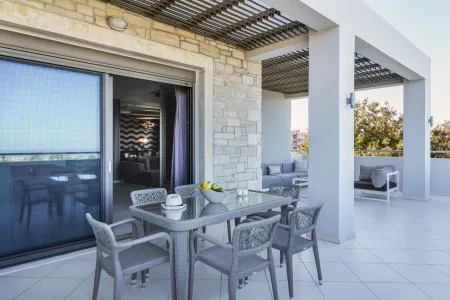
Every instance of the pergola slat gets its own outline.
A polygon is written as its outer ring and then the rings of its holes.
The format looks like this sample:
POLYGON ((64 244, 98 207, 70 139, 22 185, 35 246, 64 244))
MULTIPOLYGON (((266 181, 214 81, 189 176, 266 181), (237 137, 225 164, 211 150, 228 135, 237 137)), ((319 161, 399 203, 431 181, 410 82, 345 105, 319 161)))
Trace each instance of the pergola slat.
MULTIPOLYGON (((287 94, 303 93, 308 91, 308 82, 309 52, 307 48, 303 50, 264 60, 262 66, 262 88, 270 90, 280 92, 287 94)), ((376 84, 390 83, 403 83, 403 78, 384 67, 359 54, 355 53, 355 87, 376 84)))
POLYGON ((292 20, 282 14, 276 9, 256 0, 135 0, 103 0, 118 6, 159 21, 191 31, 223 42, 245 50, 251 50, 310 32, 309 28, 300 22, 292 20))

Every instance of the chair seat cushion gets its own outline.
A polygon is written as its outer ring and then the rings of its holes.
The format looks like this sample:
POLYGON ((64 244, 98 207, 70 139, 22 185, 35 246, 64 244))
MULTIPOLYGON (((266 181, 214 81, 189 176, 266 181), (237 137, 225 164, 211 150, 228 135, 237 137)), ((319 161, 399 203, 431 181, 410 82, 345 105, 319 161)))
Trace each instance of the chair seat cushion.
MULTIPOLYGON (((147 243, 140 244, 119 252, 119 259, 122 269, 123 275, 128 275, 138 271, 143 270, 152 266, 158 265, 169 261, 169 255, 167 251, 149 242, 147 243)), ((114 262, 111 256, 107 256, 102 260, 102 265, 105 270, 109 275, 113 276, 114 272, 114 262)))
MULTIPOLYGON (((276 249, 282 250, 286 248, 288 244, 289 235, 289 231, 283 228, 279 227, 276 230, 274 235, 272 247, 276 249)), ((294 251, 298 250, 298 252, 304 250, 313 246, 313 241, 310 240, 303 237, 299 235, 297 235, 294 239, 294 245, 293 247, 294 251)))
MULTIPOLYGON (((354 182, 354 187, 355 189, 368 190, 384 192, 388 191, 387 190, 387 184, 379 188, 376 188, 372 183, 370 180, 359 180, 354 182)), ((397 187, 397 183, 393 182, 390 182, 389 185, 390 185, 390 189, 395 188, 397 187)))
MULTIPOLYGON (((227 249, 219 246, 213 246, 201 251, 197 255, 197 260, 198 260, 215 269, 223 273, 228 274, 231 269, 233 259, 232 258, 232 250, 227 249)), ((255 272, 265 269, 268 265, 268 261, 264 259, 257 255, 249 255, 251 256, 246 256, 238 260, 238 274, 247 274, 249 275, 255 272)))

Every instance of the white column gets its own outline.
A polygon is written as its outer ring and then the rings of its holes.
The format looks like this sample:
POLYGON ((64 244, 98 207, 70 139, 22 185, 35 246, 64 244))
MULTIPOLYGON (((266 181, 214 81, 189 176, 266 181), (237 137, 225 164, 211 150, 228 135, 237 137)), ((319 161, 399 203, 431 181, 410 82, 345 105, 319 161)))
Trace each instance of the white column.
POLYGON ((428 200, 430 195, 430 127, 428 120, 430 112, 429 80, 423 79, 424 80, 406 81, 404 85, 404 117, 403 124, 404 128, 403 137, 404 142, 403 175, 403 197, 416 200, 428 200))
POLYGON ((353 33, 341 27, 336 27, 326 31, 318 32, 310 31, 309 53, 309 180, 308 195, 311 203, 325 202, 319 220, 317 232, 320 238, 331 242, 340 243, 354 237, 354 191, 353 187, 354 177, 354 111, 346 103, 346 99, 354 89, 354 67, 355 37, 353 33))

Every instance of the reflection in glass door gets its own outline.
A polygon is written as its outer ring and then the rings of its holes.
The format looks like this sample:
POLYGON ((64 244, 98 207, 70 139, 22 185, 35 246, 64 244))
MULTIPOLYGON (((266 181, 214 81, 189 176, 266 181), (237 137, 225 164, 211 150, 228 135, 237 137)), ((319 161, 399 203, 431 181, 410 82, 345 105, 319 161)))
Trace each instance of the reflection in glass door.
POLYGON ((13 256, 90 238, 93 234, 85 219, 85 212, 91 213, 95 219, 101 219, 101 174, 101 75, 8 60, 0 59, 0 235, 2 239, 0 246, 0 261, 13 256))

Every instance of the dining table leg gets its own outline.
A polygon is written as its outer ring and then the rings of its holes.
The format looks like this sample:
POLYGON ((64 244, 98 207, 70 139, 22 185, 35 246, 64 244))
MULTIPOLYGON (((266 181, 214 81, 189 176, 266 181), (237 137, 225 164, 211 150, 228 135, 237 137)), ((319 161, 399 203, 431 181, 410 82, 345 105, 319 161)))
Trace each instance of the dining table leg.
POLYGON ((171 297, 175 300, 186 300, 188 295, 187 294, 187 281, 188 259, 188 255, 189 247, 188 249, 189 231, 177 231, 171 233, 173 238, 174 246, 174 263, 175 279, 176 293, 176 297, 171 297))

